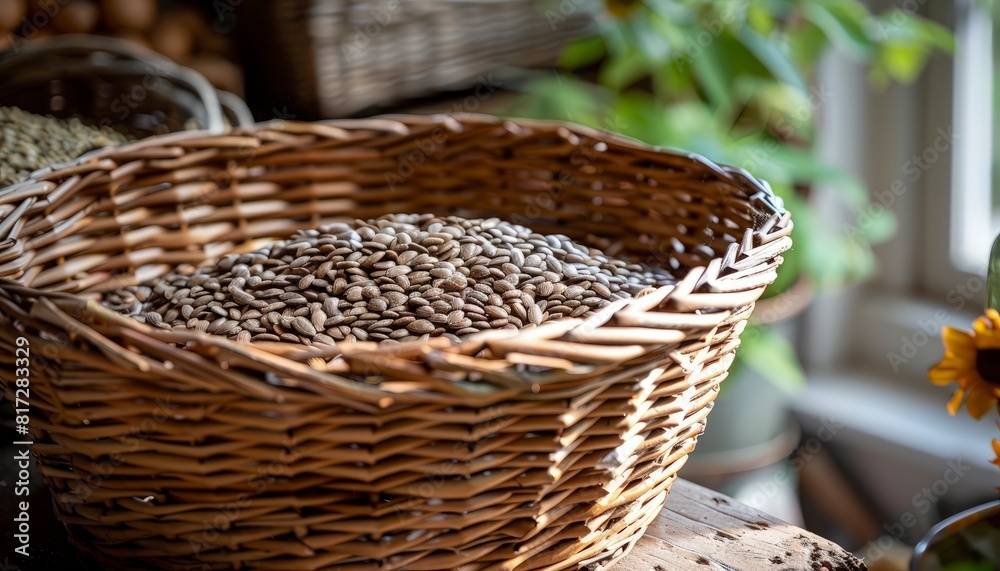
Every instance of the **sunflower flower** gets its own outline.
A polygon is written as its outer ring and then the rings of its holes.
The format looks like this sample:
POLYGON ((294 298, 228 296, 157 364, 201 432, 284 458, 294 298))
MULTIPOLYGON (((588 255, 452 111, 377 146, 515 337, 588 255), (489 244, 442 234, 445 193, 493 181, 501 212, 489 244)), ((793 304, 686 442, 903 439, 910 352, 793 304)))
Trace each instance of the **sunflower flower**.
POLYGON ((964 399, 969 414, 977 420, 1000 401, 1000 313, 991 307, 986 314, 974 321, 972 333, 945 326, 942 330, 945 354, 942 360, 929 371, 929 380, 935 384, 943 386, 957 381, 958 387, 948 403, 948 410, 952 415, 956 414, 964 399))
POLYGON ((991 462, 1000 468, 1000 440, 994 439, 992 441, 993 450, 997 457, 991 462))

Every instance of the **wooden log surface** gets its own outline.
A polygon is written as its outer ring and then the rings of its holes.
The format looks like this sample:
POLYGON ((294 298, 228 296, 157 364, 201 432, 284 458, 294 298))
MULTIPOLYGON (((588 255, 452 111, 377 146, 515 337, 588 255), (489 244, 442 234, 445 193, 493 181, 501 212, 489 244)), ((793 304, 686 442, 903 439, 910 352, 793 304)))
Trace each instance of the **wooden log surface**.
POLYGON ((757 570, 780 571, 859 571, 868 569, 864 563, 835 543, 773 517, 731 498, 678 478, 672 486, 664 509, 630 553, 613 566, 613 571, 753 571, 757 570))

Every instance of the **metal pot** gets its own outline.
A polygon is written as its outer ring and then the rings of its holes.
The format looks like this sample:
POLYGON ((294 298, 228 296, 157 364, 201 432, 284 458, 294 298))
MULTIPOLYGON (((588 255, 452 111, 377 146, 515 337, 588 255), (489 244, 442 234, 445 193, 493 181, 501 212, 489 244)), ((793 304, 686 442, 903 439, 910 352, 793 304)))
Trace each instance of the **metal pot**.
POLYGON ((992 562, 995 569, 1000 569, 1000 500, 996 500, 959 513, 935 525, 916 546, 910 567, 911 571, 934 571, 942 568, 942 560, 948 561, 965 555, 992 562))

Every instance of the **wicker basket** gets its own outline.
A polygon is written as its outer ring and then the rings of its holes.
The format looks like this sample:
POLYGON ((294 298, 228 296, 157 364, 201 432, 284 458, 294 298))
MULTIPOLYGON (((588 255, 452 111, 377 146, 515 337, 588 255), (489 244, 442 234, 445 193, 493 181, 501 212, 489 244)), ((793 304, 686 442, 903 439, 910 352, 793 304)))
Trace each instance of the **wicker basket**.
POLYGON ((443 91, 474 87, 488 74, 506 66, 533 66, 553 63, 566 42, 586 32, 592 23, 584 2, 558 4, 527 0, 298 0, 271 4, 270 12, 250 15, 259 21, 245 41, 260 50, 260 63, 271 85, 293 85, 275 96, 296 93, 296 105, 329 118, 346 116, 364 109, 443 91), (260 46, 260 36, 275 38, 275 42, 260 46))
POLYGON ((0 104, 17 107, 33 113, 66 118, 76 116, 86 123, 111 127, 138 138, 189 129, 191 124, 221 135, 231 125, 248 125, 254 122, 244 102, 234 94, 218 91, 201 75, 135 43, 107 37, 83 35, 65 35, 25 44, 19 49, 3 53, 0 57, 0 104))
POLYGON ((627 552, 663 506, 669 487, 701 432, 746 320, 790 244, 791 218, 765 185, 738 169, 719 167, 695 155, 672 154, 577 126, 473 116, 380 118, 312 124, 274 123, 217 137, 182 132, 102 151, 73 166, 0 191, 0 370, 6 397, 15 398, 16 337, 30 342, 32 449, 74 543, 113 568, 213 569, 462 570, 603 569, 627 552), (99 291, 159 275, 174 264, 199 264, 260 238, 285 237, 298 228, 392 212, 495 215, 599 246, 621 245, 620 256, 657 261, 675 268, 680 282, 631 300, 616 302, 587 319, 565 319, 531 329, 484 332, 455 345, 441 338, 388 350, 367 342, 322 349, 279 344, 242 345, 195 331, 161 331, 113 313, 93 301, 99 291))

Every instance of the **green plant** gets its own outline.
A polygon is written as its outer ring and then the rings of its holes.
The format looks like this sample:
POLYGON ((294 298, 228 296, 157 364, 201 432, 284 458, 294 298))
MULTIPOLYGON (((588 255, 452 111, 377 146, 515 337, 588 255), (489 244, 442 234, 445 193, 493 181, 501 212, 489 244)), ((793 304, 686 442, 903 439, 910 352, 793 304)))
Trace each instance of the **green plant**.
MULTIPOLYGON (((840 49, 869 63, 872 88, 884 87, 889 81, 910 82, 916 78, 933 52, 953 50, 952 35, 939 25, 897 8, 875 15, 857 0, 607 0, 597 13, 598 34, 567 46, 556 73, 531 81, 509 113, 529 117, 568 120, 614 131, 657 145, 694 151, 719 162, 740 166, 769 182, 795 216, 794 249, 786 255, 778 280, 765 295, 778 295, 803 275, 817 288, 829 288, 864 279, 875 271, 871 245, 892 236, 896 223, 884 208, 871 208, 867 189, 858 181, 818 159, 813 152, 818 112, 837 88, 816 83, 815 72, 821 56, 830 48, 840 49), (840 188, 844 206, 866 221, 847 230, 810 206, 809 189, 816 184, 840 188)), ((776 334, 760 330, 742 350, 739 360, 789 389, 803 377, 793 352, 776 334)))

